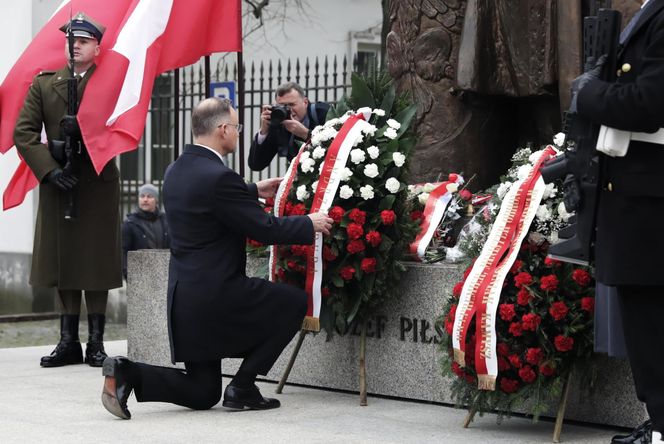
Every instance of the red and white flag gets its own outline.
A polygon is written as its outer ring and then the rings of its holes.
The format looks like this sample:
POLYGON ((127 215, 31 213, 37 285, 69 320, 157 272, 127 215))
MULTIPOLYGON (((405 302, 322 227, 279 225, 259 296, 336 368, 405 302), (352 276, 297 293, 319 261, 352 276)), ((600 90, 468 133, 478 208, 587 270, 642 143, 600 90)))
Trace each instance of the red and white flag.
MULTIPOLYGON (((142 135, 155 77, 164 72, 193 63, 201 57, 216 52, 232 52, 241 50, 241 0, 66 0, 26 49, 0 86, 0 152, 4 153, 13 146, 13 130, 22 105, 33 77, 42 70, 56 70, 65 65, 63 33, 58 28, 69 20, 70 13, 84 12, 106 28, 96 71, 88 83, 78 113, 78 119, 84 141, 97 173, 101 171, 107 162, 119 154, 136 148, 142 135)), ((25 163, 21 162, 3 195, 3 208, 8 209, 20 204, 28 192, 37 185, 37 180, 25 163)))

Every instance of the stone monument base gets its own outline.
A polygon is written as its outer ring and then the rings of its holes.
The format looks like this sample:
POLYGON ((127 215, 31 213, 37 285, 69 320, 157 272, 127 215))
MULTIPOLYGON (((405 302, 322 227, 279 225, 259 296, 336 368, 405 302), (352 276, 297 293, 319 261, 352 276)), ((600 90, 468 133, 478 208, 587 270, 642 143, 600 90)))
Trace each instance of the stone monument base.
MULTIPOLYGON (((450 390, 451 380, 441 377, 440 333, 434 326, 436 317, 441 313, 443 303, 464 271, 455 265, 443 264, 426 265, 411 262, 401 284, 401 297, 391 302, 368 322, 366 356, 368 393, 402 398, 450 404, 454 403, 450 390)), ((128 310, 128 351, 130 359, 162 366, 171 366, 166 320, 166 302, 169 253, 165 251, 146 250, 129 253, 128 310)), ((588 390, 580 390, 579 380, 573 380, 565 416, 566 419, 624 427, 633 427, 647 419, 644 406, 636 399, 628 361, 599 356, 595 359, 599 370, 594 388, 587 394, 588 390)), ((288 381, 309 386, 355 391, 359 390, 358 358, 359 354, 359 329, 356 325, 343 335, 337 334, 328 341, 326 333, 307 334, 288 381)), ((297 340, 296 336, 267 376, 268 380, 278 381, 285 369, 297 340)), ((222 363, 222 374, 234 375, 240 360, 224 359, 222 363)), ((250 260, 248 269, 255 270, 262 268, 260 261, 250 260)), ((546 415, 555 417, 556 405, 546 415)))

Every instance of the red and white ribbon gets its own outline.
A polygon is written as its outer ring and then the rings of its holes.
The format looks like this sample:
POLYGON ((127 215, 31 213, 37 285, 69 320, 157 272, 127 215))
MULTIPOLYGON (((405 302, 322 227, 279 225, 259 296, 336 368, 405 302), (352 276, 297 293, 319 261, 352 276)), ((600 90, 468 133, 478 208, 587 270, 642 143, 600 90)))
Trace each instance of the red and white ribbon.
POLYGON ((424 218, 420 226, 421 229, 415 240, 410 244, 410 251, 413 257, 421 261, 424 259, 426 250, 430 243, 432 238, 440 224, 443 220, 448 206, 459 186, 463 184, 464 180, 462 176, 457 174, 450 174, 447 181, 436 185, 429 195, 423 213, 424 218))
POLYGON ((496 351, 497 339, 495 328, 495 318, 504 280, 516 258, 521 244, 528 232, 544 193, 544 185, 539 168, 543 162, 555 155, 553 148, 547 147, 530 171, 526 178, 517 181, 509 190, 502 202, 501 208, 483 248, 464 284, 457 309, 452 337, 455 361, 462 366, 466 366, 466 337, 470 323, 474 316, 476 325, 476 345, 474 353, 479 390, 495 390, 495 384, 498 371, 498 364, 496 351))

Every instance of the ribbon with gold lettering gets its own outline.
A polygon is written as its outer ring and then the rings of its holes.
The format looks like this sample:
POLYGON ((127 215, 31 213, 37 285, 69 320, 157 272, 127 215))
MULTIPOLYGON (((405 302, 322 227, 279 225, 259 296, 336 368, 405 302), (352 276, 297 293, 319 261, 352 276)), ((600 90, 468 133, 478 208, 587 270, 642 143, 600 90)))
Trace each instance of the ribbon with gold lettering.
POLYGON ((483 248, 464 284, 457 309, 452 337, 455 361, 462 366, 466 366, 466 337, 471 321, 475 317, 476 333, 476 344, 474 352, 475 367, 478 375, 478 386, 480 390, 495 390, 495 384, 498 371, 497 367, 495 318, 505 277, 517 257, 520 246, 528 232, 544 193, 544 185, 539 168, 543 162, 555 155, 555 150, 551 147, 547 147, 531 168, 527 176, 514 183, 503 200, 498 214, 483 248))

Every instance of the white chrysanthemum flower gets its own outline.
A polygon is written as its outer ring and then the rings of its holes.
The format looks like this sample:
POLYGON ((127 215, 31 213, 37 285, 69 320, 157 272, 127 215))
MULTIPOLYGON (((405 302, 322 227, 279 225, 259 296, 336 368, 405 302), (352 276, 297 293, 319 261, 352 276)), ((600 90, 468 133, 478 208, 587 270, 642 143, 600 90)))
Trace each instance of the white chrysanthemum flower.
POLYGON ((306 149, 300 156, 300 162, 302 162, 307 159, 309 159, 311 155, 310 151, 306 151, 306 149))
POLYGON ((352 197, 354 193, 352 187, 351 189, 348 185, 344 185, 340 188, 339 195, 342 199, 348 199, 352 197))
POLYGON ((394 162, 397 167, 400 167, 404 165, 406 159, 405 155, 399 152, 395 152, 394 154, 393 152, 392 158, 394 162))
POLYGON ((520 180, 525 180, 528 176, 532 170, 532 166, 530 165, 521 165, 517 170, 517 178, 520 180))
POLYGON ((311 188, 314 193, 315 193, 319 182, 318 180, 316 181, 311 184, 311 188))
POLYGON ((400 183, 396 178, 392 177, 387 179, 385 186, 388 191, 393 194, 398 192, 400 188, 400 183))
POLYGON ((544 194, 543 192, 543 198, 544 200, 548 199, 553 198, 557 195, 557 191, 558 191, 554 183, 550 183, 545 186, 544 194))
POLYGON ((385 111, 381 109, 377 108, 372 110, 372 113, 380 117, 385 116, 385 111))
POLYGON ((414 185, 408 185, 407 189, 410 194, 413 194, 416 188, 416 186, 414 185))
POLYGON ((378 176, 379 174, 378 167, 376 164, 372 163, 371 164, 367 164, 364 169, 364 175, 370 178, 374 178, 378 176))
POLYGON ((505 196, 511 187, 512 186, 512 182, 503 182, 498 187, 496 192, 499 198, 502 200, 505 196))
POLYGON ((560 202, 557 208, 557 211, 560 218, 563 222, 567 222, 572 215, 572 213, 569 213, 566 209, 564 202, 560 202))
POLYGON ((365 113, 370 114, 372 113, 372 109, 369 107, 362 107, 357 110, 357 113, 363 114, 365 113))
MULTIPOLYGON (((300 167, 303 173, 307 173, 315 171, 314 170, 315 161, 311 158, 307 158, 300 162, 300 167)), ((307 152, 303 153, 304 154, 307 152)))
POLYGON ((393 119, 388 119, 387 122, 386 122, 389 127, 394 129, 396 130, 400 129, 401 125, 399 122, 393 119))
POLYGON ((560 132, 556 134, 553 139, 553 143, 558 147, 563 147, 563 145, 565 142, 566 136, 564 133, 560 132))
POLYGON ((324 148, 320 147, 316 147, 313 151, 312 155, 313 159, 320 159, 324 157, 326 152, 326 151, 324 148))
POLYGON ((310 194, 307 190, 307 189, 306 185, 301 185, 297 188, 296 193, 297 199, 301 201, 305 201, 310 195, 310 194))
POLYGON ((364 200, 369 200, 374 198, 374 194, 373 187, 370 185, 366 185, 362 187, 359 189, 361 196, 364 200))
POLYGON ((351 170, 347 167, 345 167, 340 173, 340 179, 342 182, 346 182, 349 181, 353 174, 352 170, 351 170))
POLYGON ((364 135, 360 132, 357 136, 353 144, 353 147, 357 147, 364 139, 364 135))
POLYGON ((370 137, 374 136, 377 130, 376 126, 365 122, 361 130, 362 132, 363 133, 370 137))
POLYGON ((551 219, 551 212, 547 206, 545 205, 540 205, 537 210, 536 213, 536 218, 543 222, 547 221, 551 219))
POLYGON ((394 139, 397 137, 397 133, 395 129, 390 127, 385 130, 384 135, 390 139, 394 139))
POLYGON ((365 161, 366 157, 365 153, 363 150, 359 149, 352 149, 350 153, 351 158, 351 162, 355 164, 359 164, 364 161, 365 161))
POLYGON ((432 192, 436 187, 436 185, 431 183, 427 183, 423 185, 422 190, 423 192, 428 193, 432 192))
POLYGON ((380 151, 378 147, 374 145, 371 146, 366 149, 371 159, 375 159, 379 157, 380 153, 380 151))
POLYGON ((543 153, 544 150, 539 150, 534 152, 529 156, 529 158, 528 159, 530 163, 534 165, 536 163, 543 153))
POLYGON ((320 176, 321 173, 322 174, 323 169, 325 164, 324 160, 320 165, 318 171, 320 176))
POLYGON ((558 232, 553 230, 547 238, 548 243, 552 245, 557 243, 559 240, 558 232))
POLYGON ((420 194, 419 193, 418 199, 420 203, 420 204, 425 205, 429 197, 429 193, 425 192, 424 192, 420 194))

